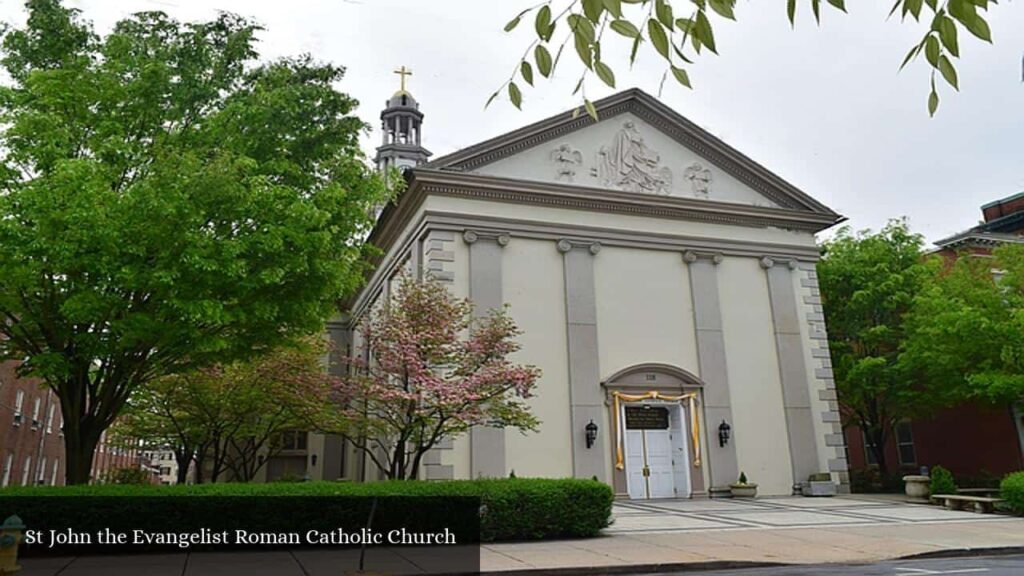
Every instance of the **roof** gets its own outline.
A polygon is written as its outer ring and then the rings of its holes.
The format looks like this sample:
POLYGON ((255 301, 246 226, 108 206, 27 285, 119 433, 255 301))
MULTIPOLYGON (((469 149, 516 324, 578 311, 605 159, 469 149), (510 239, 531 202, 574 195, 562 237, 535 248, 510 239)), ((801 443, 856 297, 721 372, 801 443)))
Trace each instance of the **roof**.
POLYGON ((983 231, 980 227, 976 227, 939 240, 932 243, 941 248, 955 248, 966 245, 983 246, 997 246, 1002 244, 1015 243, 1024 243, 1024 237, 1014 234, 983 231))
POLYGON ((1017 199, 1024 198, 1024 191, 996 200, 990 202, 982 205, 981 208, 983 210, 1003 204, 1017 199))
MULTIPOLYGON (((844 218, 810 196, 640 89, 632 88, 594 102, 600 120, 627 112, 632 113, 687 147, 784 208, 806 211, 833 217, 833 223, 841 222, 844 218)), ((469 171, 592 124, 596 121, 587 114, 575 114, 570 110, 518 129, 438 158, 422 167, 433 170, 469 171)))

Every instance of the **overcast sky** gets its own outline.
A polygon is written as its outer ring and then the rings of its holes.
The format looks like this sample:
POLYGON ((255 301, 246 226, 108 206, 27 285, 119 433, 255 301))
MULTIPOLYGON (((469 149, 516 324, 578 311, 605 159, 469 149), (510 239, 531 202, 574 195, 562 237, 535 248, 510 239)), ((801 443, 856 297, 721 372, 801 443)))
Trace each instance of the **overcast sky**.
MULTIPOLYGON (((970 227, 980 219, 979 205, 1024 190, 1024 85, 1021 81, 1024 46, 1024 7, 1013 1, 993 8, 990 20, 995 44, 991 46, 961 33, 960 94, 941 85, 942 105, 934 120, 927 115, 928 67, 923 61, 896 72, 905 52, 920 38, 925 26, 885 19, 892 0, 857 0, 846 15, 828 9, 819 28, 804 10, 794 31, 789 27, 783 1, 740 0, 736 10, 739 22, 718 21, 715 30, 720 56, 705 55, 690 70, 694 91, 666 82, 663 102, 844 215, 855 228, 877 228, 893 217, 904 216, 931 241, 970 227)), ((568 49, 555 80, 526 90, 523 112, 501 99, 485 111, 485 100, 507 77, 530 40, 531 25, 523 25, 512 34, 502 33, 503 24, 534 0, 71 0, 103 32, 121 17, 138 10, 162 10, 182 20, 209 19, 219 9, 249 16, 266 27, 259 49, 268 58, 306 52, 349 69, 340 87, 360 100, 359 115, 377 129, 378 115, 386 98, 398 88, 394 68, 404 64, 415 71, 408 85, 425 114, 424 143, 436 157, 573 107, 579 100, 570 94, 581 67, 568 49)), ((657 54, 643 53, 631 73, 625 67, 626 44, 618 44, 622 58, 613 58, 607 45, 604 56, 617 73, 620 89, 635 85, 656 95, 662 70, 657 54)), ((0 18, 18 26, 25 20, 20 0, 2 0, 0 18)), ((592 100, 615 92, 594 79, 586 85, 592 100)), ((364 139, 369 155, 380 136, 377 132, 364 139)))

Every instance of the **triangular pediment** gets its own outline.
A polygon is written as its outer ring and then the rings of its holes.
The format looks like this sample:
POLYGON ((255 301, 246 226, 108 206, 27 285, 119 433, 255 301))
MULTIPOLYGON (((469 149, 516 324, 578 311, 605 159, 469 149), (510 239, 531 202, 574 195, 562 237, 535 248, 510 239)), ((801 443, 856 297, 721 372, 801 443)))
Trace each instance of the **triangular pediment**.
POLYGON ((595 121, 586 114, 564 113, 438 159, 426 165, 428 169, 456 171, 501 178, 577 187, 598 188, 648 195, 693 199, 830 214, 834 212, 642 91, 633 89, 611 96, 595 103, 599 120, 595 121))

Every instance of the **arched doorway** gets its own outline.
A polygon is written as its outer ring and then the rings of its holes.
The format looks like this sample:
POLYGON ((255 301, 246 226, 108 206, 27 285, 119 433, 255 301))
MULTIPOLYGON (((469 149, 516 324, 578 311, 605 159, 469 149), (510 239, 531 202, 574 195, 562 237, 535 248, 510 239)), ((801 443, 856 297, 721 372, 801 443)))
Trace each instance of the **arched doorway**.
POLYGON ((705 494, 703 468, 703 411, 701 401, 703 382, 690 372, 672 365, 656 363, 646 363, 629 367, 616 373, 603 382, 612 428, 612 483, 617 497, 636 499, 685 498, 705 494))

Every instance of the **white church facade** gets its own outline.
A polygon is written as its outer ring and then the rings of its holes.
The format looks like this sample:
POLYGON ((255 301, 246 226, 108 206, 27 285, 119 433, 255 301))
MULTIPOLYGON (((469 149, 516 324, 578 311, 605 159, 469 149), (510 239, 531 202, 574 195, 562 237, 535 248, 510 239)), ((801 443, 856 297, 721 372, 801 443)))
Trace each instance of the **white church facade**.
MULTIPOLYGON (((812 474, 828 472, 841 491, 848 490, 849 478, 815 269, 818 252, 813 235, 843 218, 644 92, 629 89, 595 103, 600 120, 567 112, 432 161, 420 144, 421 114, 413 97, 403 90, 390 100, 378 163, 408 167, 406 191, 382 212, 369 241, 384 252, 378 267, 349 310, 347 320, 329 326, 340 350, 359 349, 357 325, 389 292, 389 286, 402 274, 443 280, 457 297, 469 297, 480 311, 507 304, 522 333, 515 361, 537 366, 544 372, 530 405, 542 424, 536 433, 482 427, 433 449, 420 476, 429 479, 518 476, 598 478, 624 498, 700 497, 735 481, 742 471, 765 494, 789 494, 812 474)), ((339 439, 342 475, 354 479, 377 477, 371 466, 339 439)))

